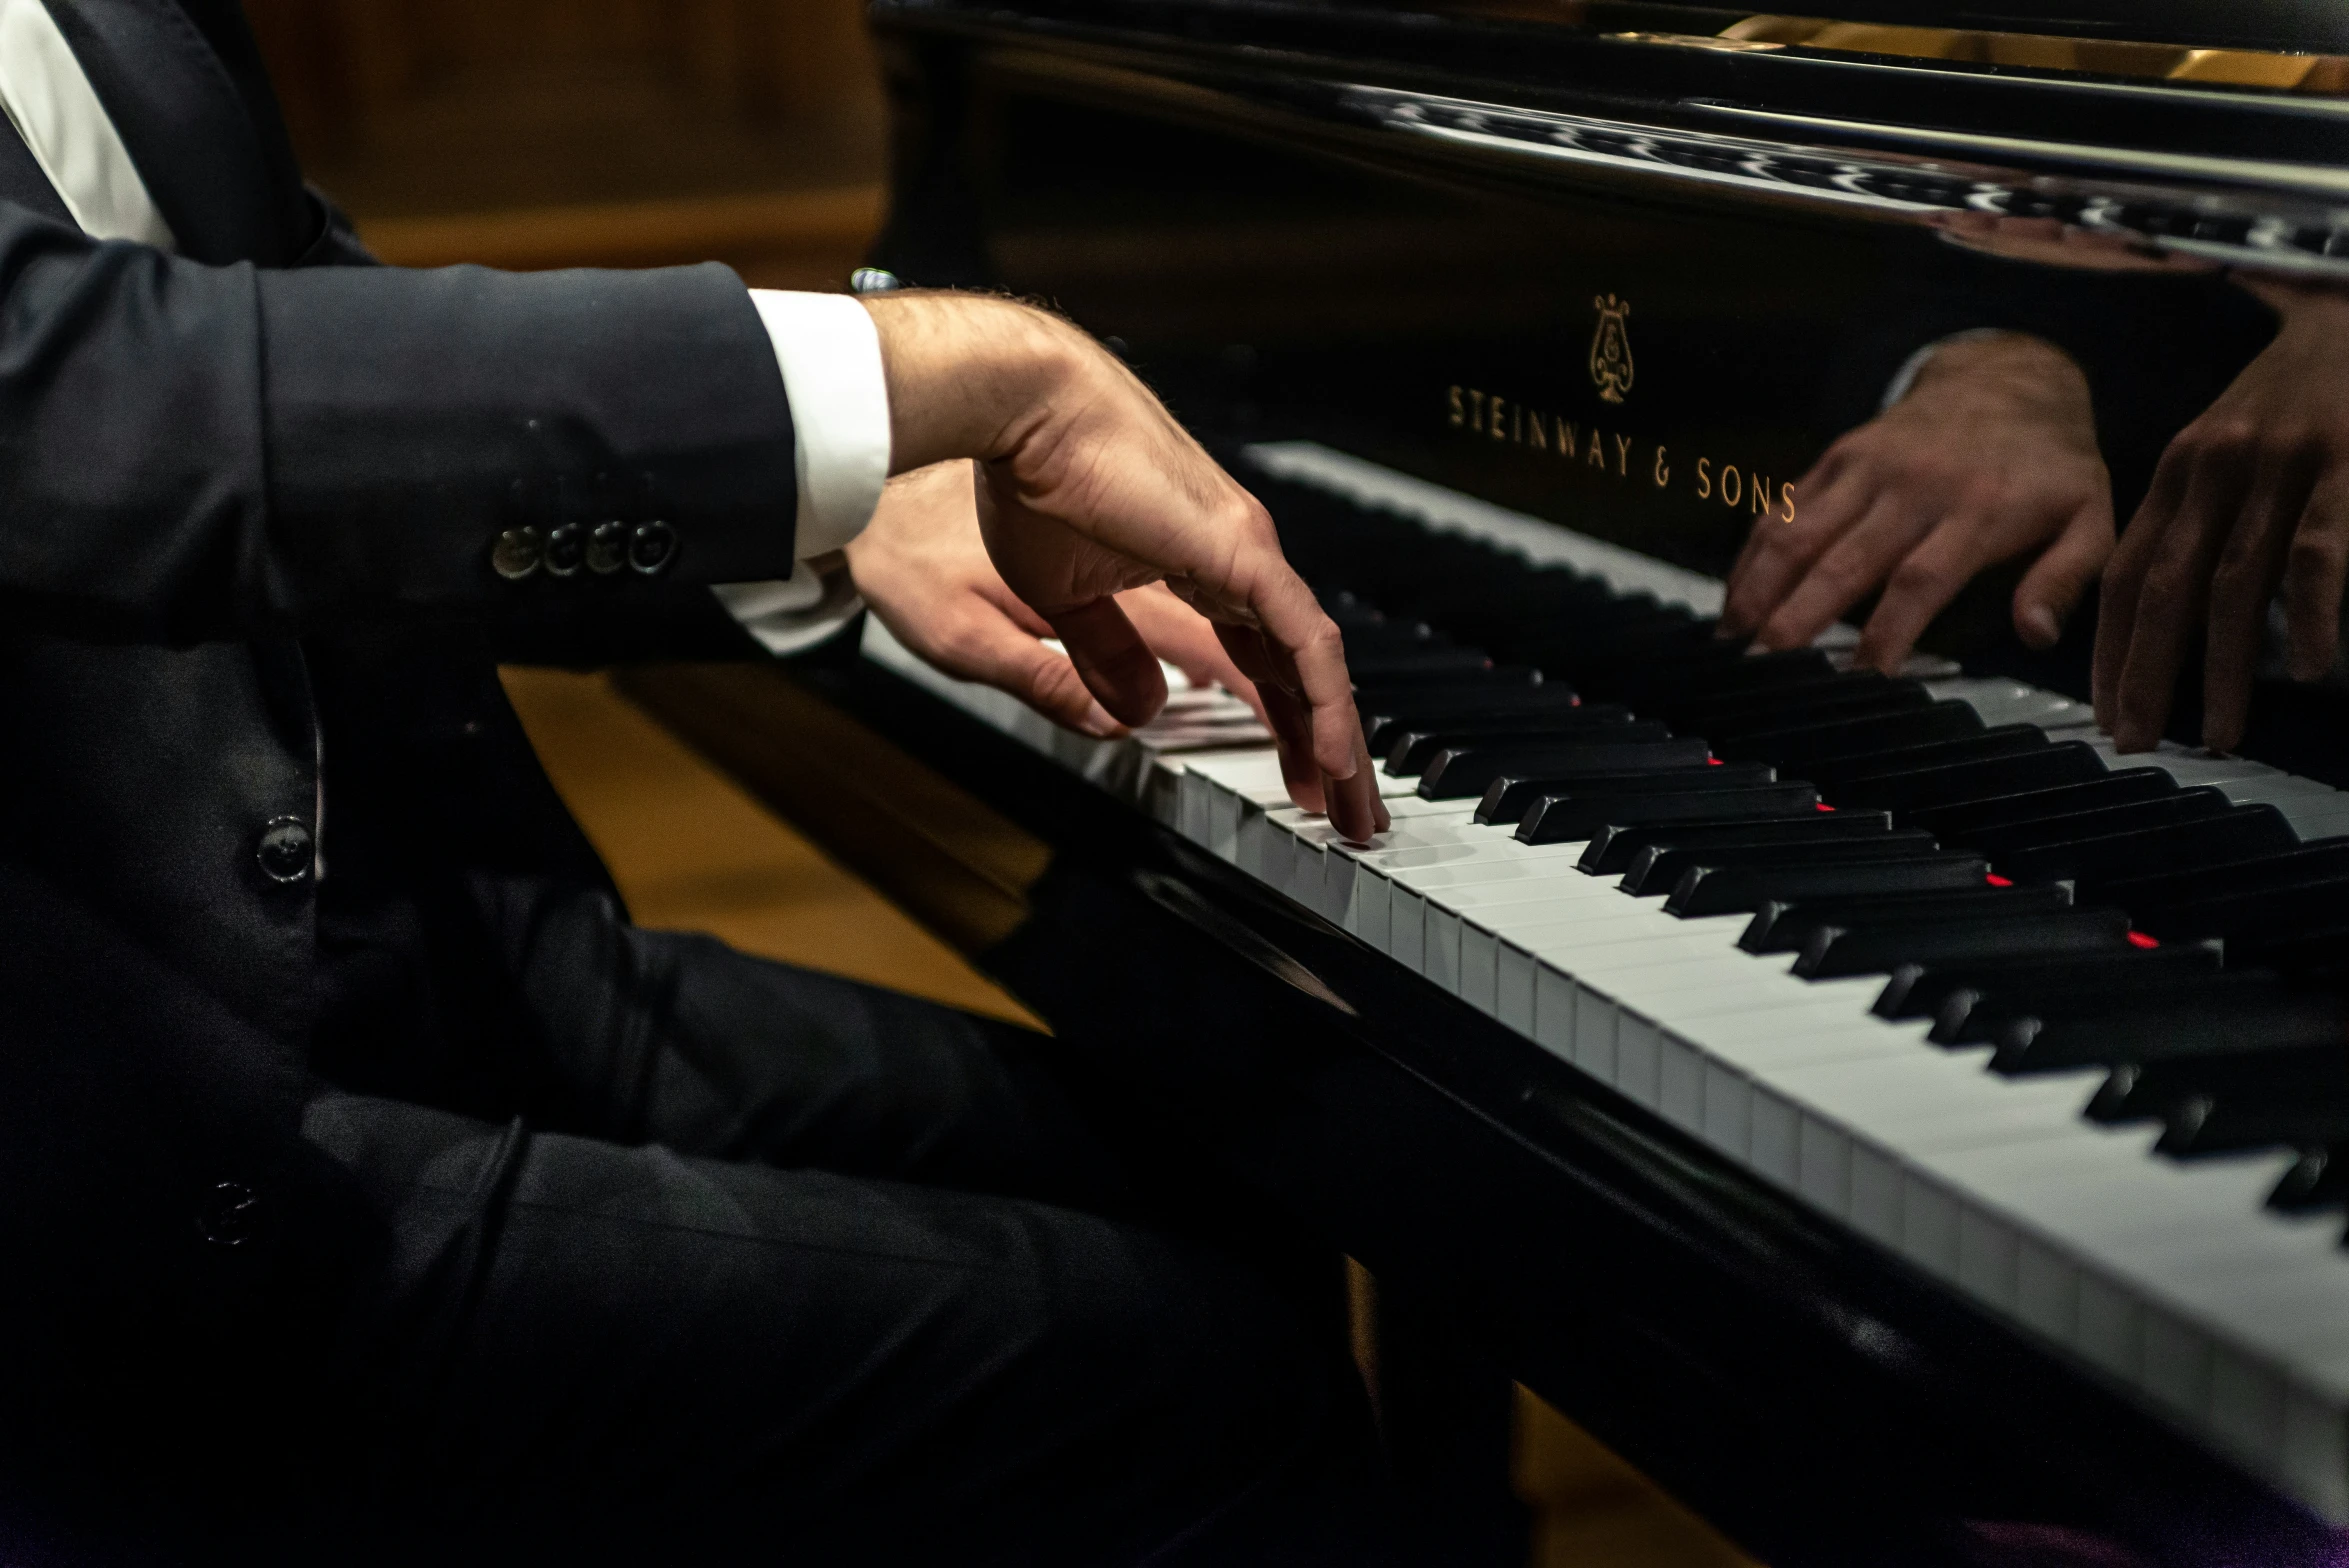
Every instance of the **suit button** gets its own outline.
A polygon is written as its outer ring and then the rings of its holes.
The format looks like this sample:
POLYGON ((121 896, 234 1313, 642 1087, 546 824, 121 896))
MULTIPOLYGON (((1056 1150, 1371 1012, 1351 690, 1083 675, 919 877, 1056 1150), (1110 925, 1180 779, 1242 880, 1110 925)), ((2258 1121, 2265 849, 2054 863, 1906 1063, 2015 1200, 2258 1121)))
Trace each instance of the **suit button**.
POLYGON ((548 536, 545 552, 545 567, 552 576, 567 578, 577 574, 585 563, 588 547, 588 531, 582 524, 559 525, 548 536))
POLYGON ((610 575, 621 570, 628 562, 630 529, 626 523, 608 520, 594 529, 587 544, 586 565, 596 575, 610 575))
POLYGON ((258 1236, 262 1214, 262 1203, 259 1194, 244 1183, 231 1181, 218 1184, 204 1195, 198 1206, 197 1227, 203 1238, 214 1245, 231 1248, 244 1246, 258 1236))
POLYGON ((309 878, 314 865, 315 845, 312 830, 301 818, 287 816, 271 820, 263 829, 256 852, 256 858, 262 872, 273 882, 283 885, 297 884, 309 878))
POLYGON ((534 574, 540 567, 544 558, 545 538, 541 530, 532 525, 507 529, 500 534, 493 549, 492 564, 498 575, 510 581, 520 581, 534 574))
POLYGON ((655 521, 638 525, 633 532, 629 547, 629 563, 637 573, 649 576, 658 574, 667 569, 677 553, 678 541, 674 529, 665 522, 655 521))

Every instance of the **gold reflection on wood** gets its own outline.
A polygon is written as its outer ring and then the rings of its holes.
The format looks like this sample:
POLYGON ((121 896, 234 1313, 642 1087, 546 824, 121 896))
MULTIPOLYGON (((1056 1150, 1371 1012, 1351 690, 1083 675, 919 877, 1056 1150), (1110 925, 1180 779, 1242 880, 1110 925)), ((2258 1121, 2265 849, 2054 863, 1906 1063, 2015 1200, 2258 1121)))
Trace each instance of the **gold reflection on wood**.
POLYGON ((1924 60, 1954 61, 2106 76, 2329 94, 2340 93, 2349 82, 2349 62, 2339 57, 2180 47, 2166 44, 1889 25, 1757 14, 1722 30, 1718 37, 1730 41, 1924 60))
POLYGON ((502 678, 548 775, 614 875, 635 920, 649 929, 704 931, 743 952, 828 972, 1040 1029, 1036 1019, 959 955, 858 879, 614 690, 609 677, 544 669, 508 669, 502 678))
POLYGON ((966 957, 983 953, 1012 934, 1029 916, 1028 894, 1051 866, 1052 848, 778 669, 754 665, 669 665, 629 671, 616 678, 621 691, 966 957))

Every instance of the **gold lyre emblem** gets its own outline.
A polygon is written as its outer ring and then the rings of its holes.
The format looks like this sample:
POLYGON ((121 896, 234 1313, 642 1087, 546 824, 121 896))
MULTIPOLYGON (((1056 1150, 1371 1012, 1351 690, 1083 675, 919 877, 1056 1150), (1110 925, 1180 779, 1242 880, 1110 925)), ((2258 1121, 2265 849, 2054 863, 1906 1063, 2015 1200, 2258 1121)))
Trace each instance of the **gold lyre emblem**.
POLYGON ((1610 294, 1593 299, 1599 317, 1592 345, 1589 366, 1592 378, 1605 402, 1622 404, 1635 381, 1635 366, 1628 337, 1627 318, 1631 306, 1610 294))

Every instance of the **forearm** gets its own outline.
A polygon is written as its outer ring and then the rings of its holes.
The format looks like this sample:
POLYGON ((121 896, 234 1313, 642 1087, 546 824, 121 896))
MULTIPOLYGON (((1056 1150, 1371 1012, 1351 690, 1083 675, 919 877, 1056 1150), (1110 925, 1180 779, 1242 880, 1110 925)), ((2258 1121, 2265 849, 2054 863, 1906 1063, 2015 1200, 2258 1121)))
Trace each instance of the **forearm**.
POLYGON ((1083 333, 1052 315, 1013 302, 984 296, 905 291, 865 299, 881 339, 892 426, 892 473, 906 473, 956 458, 989 460, 1012 455, 1061 404, 1061 396, 1091 359, 1083 333))
POLYGON ((494 570, 499 537, 511 529, 536 528, 541 550, 559 527, 665 521, 679 540, 661 576, 710 582, 789 572, 792 428, 772 354, 740 284, 724 271, 507 276, 466 269, 431 274, 340 267, 288 272, 202 267, 135 246, 104 246, 5 206, 0 210, 0 595, 81 636, 174 641, 304 629, 340 615, 438 607, 486 608, 559 589, 550 570, 517 584, 494 570))

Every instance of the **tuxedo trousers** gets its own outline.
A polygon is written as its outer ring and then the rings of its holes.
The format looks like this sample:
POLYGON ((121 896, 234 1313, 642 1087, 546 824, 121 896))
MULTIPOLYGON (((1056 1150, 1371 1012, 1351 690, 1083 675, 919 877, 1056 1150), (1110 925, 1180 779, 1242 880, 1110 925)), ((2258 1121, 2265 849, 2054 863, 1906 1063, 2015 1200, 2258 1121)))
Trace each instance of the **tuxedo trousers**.
MULTIPOLYGON (((1062 1563, 1345 1561, 1376 1553, 1365 1482, 1375 1467, 1364 1398, 1312 1268, 1151 1205, 1064 1086, 1059 1043, 1003 1023, 740 954, 704 937, 636 929, 600 893, 540 888, 484 898, 518 987, 511 1081, 534 1086, 505 1118, 431 1104, 416 1082, 405 1099, 318 1082, 300 1113, 300 1146, 334 1175, 348 1216, 336 1266, 248 1350, 204 1355, 284 1363, 271 1378, 218 1377, 217 1415, 157 1412, 203 1492, 171 1516, 212 1547, 122 1559, 267 1562, 1062 1563), (254 1447, 243 1465, 206 1449, 205 1432, 254 1447)), ((107 1424, 126 1430, 147 1419, 116 1391, 107 1424)))

